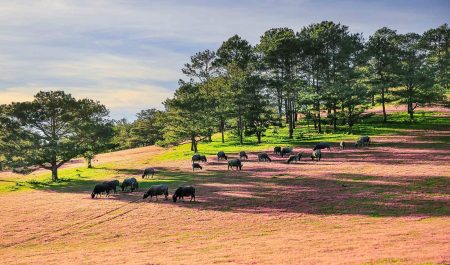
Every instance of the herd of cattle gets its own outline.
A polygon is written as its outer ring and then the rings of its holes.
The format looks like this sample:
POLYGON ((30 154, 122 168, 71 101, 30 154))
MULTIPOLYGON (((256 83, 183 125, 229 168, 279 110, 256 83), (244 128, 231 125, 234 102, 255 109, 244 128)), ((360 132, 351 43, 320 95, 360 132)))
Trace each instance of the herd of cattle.
MULTIPOLYGON (((132 192, 139 189, 139 185, 137 179, 133 177, 132 178, 128 178, 123 181, 121 185, 118 180, 106 181, 95 186, 91 196, 93 198, 100 196, 103 194, 109 195, 111 191, 117 194, 117 187, 120 186, 124 192, 128 187, 132 192)), ((143 194, 143 199, 150 197, 151 201, 154 196, 158 200, 158 195, 164 195, 167 201, 169 194, 167 185, 161 184, 159 185, 153 185, 143 194)), ((180 199, 184 199, 184 197, 191 197, 191 201, 194 200, 195 202, 195 188, 192 186, 183 186, 176 189, 172 197, 173 201, 175 202, 180 199)), ((145 178, 145 174, 141 177, 145 178)), ((151 170, 149 168, 145 170, 151 170)))
MULTIPOLYGON (((288 156, 286 163, 289 164, 295 162, 300 161, 304 153, 304 152, 293 154, 293 147, 286 147, 282 148, 279 146, 274 147, 274 154, 279 155, 282 157, 288 156)), ((228 160, 228 157, 222 150, 217 153, 217 160, 227 160, 228 162, 228 170, 234 168, 242 170, 242 161, 249 159, 245 151, 241 151, 239 154, 239 159, 234 159, 228 160)), ((330 144, 325 142, 321 142, 314 146, 311 156, 312 160, 320 161, 322 157, 321 149, 326 149, 330 150, 331 146, 330 144)), ((192 155, 192 169, 194 172, 197 168, 201 170, 204 168, 197 162, 207 162, 206 156, 198 154, 192 155)), ((355 143, 355 147, 361 147, 366 146, 370 144, 370 136, 361 136, 355 143)), ((270 162, 272 161, 270 157, 267 153, 264 152, 257 155, 259 162, 270 162)), ((340 141, 340 149, 345 149, 347 144, 343 141, 340 141)))
MULTIPOLYGON (((102 194, 108 196, 112 190, 115 194, 117 191, 117 187, 120 186, 124 192, 128 187, 132 192, 139 189, 138 181, 133 177, 124 180, 121 185, 118 180, 106 181, 95 186, 91 196, 93 198, 102 194)), ((242 170, 242 160, 246 160, 249 158, 244 150, 239 153, 239 159, 232 159, 228 160, 228 156, 223 151, 217 152, 217 160, 227 160, 228 170, 235 168, 241 170, 242 170)), ((300 161, 304 153, 304 151, 293 155, 293 148, 276 146, 273 153, 282 157, 288 155, 287 164, 294 162, 300 161)), ((164 195, 166 200, 169 196, 168 187, 167 185, 162 184, 160 185, 152 185, 147 192, 144 192, 143 199, 156 197, 156 201, 159 195, 164 195)), ((195 188, 192 186, 184 186, 177 188, 172 197, 174 202, 185 197, 191 197, 191 201, 195 199, 195 188)), ((321 142, 314 146, 311 156, 312 160, 320 161, 322 157, 321 149, 326 149, 330 150, 331 146, 329 143, 321 142)), ((192 155, 192 170, 204 168, 197 162, 207 162, 206 156, 198 154, 192 155)), ((355 143, 355 147, 361 147, 369 145, 371 141, 369 136, 361 136, 355 143)), ((272 161, 267 153, 259 153, 257 156, 259 162, 263 161, 268 162, 272 161)), ((153 178, 155 172, 155 168, 146 168, 143 173, 142 178, 150 176, 153 178)), ((346 149, 346 143, 342 140, 339 145, 341 149, 346 149)))

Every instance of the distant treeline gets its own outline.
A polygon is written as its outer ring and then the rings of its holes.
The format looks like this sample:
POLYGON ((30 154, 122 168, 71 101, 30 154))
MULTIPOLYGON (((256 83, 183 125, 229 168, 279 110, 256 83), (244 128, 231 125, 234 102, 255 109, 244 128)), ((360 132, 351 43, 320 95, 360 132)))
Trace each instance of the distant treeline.
POLYGON ((196 53, 182 69, 188 80, 181 80, 173 98, 164 101, 165 111, 148 110, 140 112, 135 122, 118 121, 115 125, 115 143, 124 148, 158 143, 163 145, 191 141, 192 151, 197 151, 197 141, 210 139, 213 133, 221 132, 223 142, 225 130, 230 130, 242 141, 245 136, 255 134, 259 143, 269 125, 289 126, 289 138, 292 138, 298 119, 305 119, 313 124, 318 133, 322 132, 323 122, 330 124, 335 131, 344 125, 351 132, 353 125, 359 121, 365 109, 381 103, 384 121, 388 120, 385 104, 392 101, 404 105, 412 120, 417 107, 444 101, 449 79, 449 48, 450 31, 447 24, 420 34, 415 33, 399 34, 394 30, 385 27, 378 30, 366 40, 361 34, 350 33, 347 26, 325 21, 302 28, 298 33, 288 28, 274 28, 265 32, 256 46, 250 45, 247 41, 236 35, 223 42, 217 51, 206 50, 196 53))

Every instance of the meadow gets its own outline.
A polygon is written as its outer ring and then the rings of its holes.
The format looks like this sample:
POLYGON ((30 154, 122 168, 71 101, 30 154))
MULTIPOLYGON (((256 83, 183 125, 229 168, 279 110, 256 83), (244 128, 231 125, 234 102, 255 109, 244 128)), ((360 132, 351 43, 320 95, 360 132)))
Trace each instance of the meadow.
POLYGON ((40 170, 26 176, 5 172, 0 172, 0 197, 3 212, 0 216, 0 259, 7 264, 91 264, 95 262, 138 264, 218 264, 228 263, 249 264, 449 264, 450 258, 450 110, 440 108, 417 111, 415 121, 411 122, 405 112, 397 111, 390 114, 388 123, 383 123, 380 115, 376 112, 354 127, 353 134, 348 134, 344 128, 334 133, 328 128, 324 134, 317 134, 304 123, 299 124, 293 139, 287 139, 287 128, 275 129, 270 127, 259 146, 253 137, 247 137, 244 145, 240 146, 232 135, 227 135, 226 143, 222 144, 217 134, 210 143, 199 143, 199 152, 209 157, 202 171, 192 172, 190 159, 193 153, 188 144, 167 148, 152 146, 98 155, 93 168, 89 170, 82 159, 76 159, 60 170, 60 181, 50 182, 50 172, 40 170), (150 201, 141 199, 143 192, 153 184, 167 183, 170 194, 180 185, 195 185, 197 192, 197 202, 150 201), (122 179, 135 176, 141 185, 138 192, 119 192, 106 198, 91 199, 90 194, 95 184, 108 179, 122 179), (239 151, 244 150, 250 155, 241 171, 227 171, 226 161, 217 161, 215 155, 220 150, 236 158, 239 151), (271 153, 275 145, 295 147, 295 152, 305 151, 306 156, 299 162, 288 166, 285 159, 271 153), (323 152, 322 162, 312 162, 308 155, 316 142, 332 142, 332 150, 323 152), (342 151, 337 146, 341 140, 351 143, 362 134, 371 136, 373 144, 368 147, 355 149, 352 145, 342 151), (153 179, 141 179, 142 170, 149 166, 156 167, 157 173, 153 179), (266 151, 273 159, 272 163, 257 162, 256 157, 259 151, 266 151))

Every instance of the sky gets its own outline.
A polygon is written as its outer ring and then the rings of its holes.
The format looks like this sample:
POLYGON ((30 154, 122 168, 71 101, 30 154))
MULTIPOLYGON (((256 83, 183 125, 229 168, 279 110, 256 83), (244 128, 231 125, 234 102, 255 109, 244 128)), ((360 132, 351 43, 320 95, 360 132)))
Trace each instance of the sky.
POLYGON ((162 100, 172 96, 180 78, 185 78, 180 70, 194 53, 207 49, 216 50, 223 41, 236 33, 254 45, 266 30, 277 27, 289 27, 296 31, 312 23, 329 20, 349 26, 351 32, 362 33, 366 39, 379 28, 386 26, 401 33, 412 32, 422 33, 427 30, 449 22, 450 12, 450 0, 379 0, 344 0, 340 1, 322 0, 245 0, 241 1, 213 0, 181 0, 177 1, 163 0, 114 0, 40 1, 0 0, 0 104, 32 100, 34 94, 41 90, 63 90, 78 98, 90 98, 98 100, 110 109, 112 118, 133 120, 140 110, 151 108, 163 109, 162 100))

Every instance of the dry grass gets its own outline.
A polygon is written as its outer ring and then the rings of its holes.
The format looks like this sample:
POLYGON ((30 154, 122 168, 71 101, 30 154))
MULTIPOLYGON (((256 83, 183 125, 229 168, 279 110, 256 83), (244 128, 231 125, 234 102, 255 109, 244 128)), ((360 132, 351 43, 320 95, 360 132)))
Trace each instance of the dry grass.
MULTIPOLYGON (((325 151, 321 162, 312 162, 308 159, 292 165, 285 164, 285 160, 275 156, 272 163, 255 162, 256 153, 250 153, 250 161, 244 163, 243 171, 226 171, 226 161, 217 162, 212 156, 202 172, 191 173, 190 161, 166 162, 156 165, 161 169, 157 181, 169 180, 177 176, 191 176, 169 184, 171 191, 184 180, 196 186, 198 201, 175 203, 168 201, 148 202, 141 199, 142 191, 135 193, 119 193, 108 198, 90 200, 88 187, 83 190, 40 190, 0 194, 3 209, 0 218, 0 258, 3 264, 91 264, 95 263, 118 264, 219 264, 227 263, 248 264, 396 264, 450 263, 450 145, 439 140, 450 137, 450 130, 434 131, 412 131, 404 136, 374 137, 375 144, 369 148, 325 151)), ((100 156, 98 164, 112 163, 131 173, 133 168, 143 168, 151 156, 160 153, 161 149, 137 149, 100 156)), ((311 153, 309 149, 297 147, 296 151, 311 153)))

